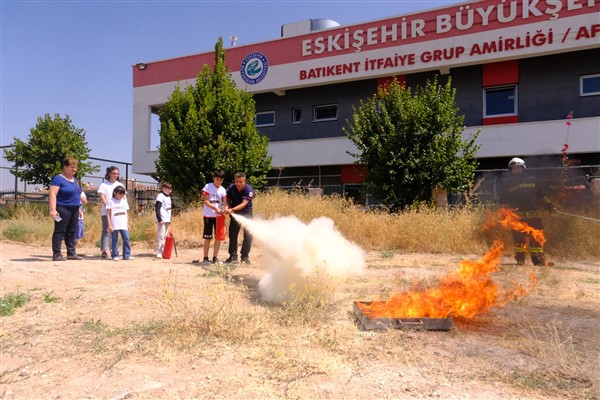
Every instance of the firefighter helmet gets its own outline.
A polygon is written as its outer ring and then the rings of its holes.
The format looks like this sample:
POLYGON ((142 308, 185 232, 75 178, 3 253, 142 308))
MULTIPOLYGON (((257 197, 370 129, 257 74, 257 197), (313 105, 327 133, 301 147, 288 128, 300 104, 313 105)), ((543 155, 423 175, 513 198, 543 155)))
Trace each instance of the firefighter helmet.
POLYGON ((522 166, 523 168, 527 168, 526 167, 524 160, 520 158, 515 157, 510 160, 508 164, 508 168, 509 170, 514 166, 522 166))

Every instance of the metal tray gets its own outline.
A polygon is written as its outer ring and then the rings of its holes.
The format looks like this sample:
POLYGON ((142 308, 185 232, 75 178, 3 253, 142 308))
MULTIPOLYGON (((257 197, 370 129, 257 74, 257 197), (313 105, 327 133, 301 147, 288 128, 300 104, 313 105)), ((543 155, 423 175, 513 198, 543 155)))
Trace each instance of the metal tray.
POLYGON ((452 318, 371 318, 364 315, 358 304, 370 305, 373 302, 363 302, 355 301, 353 304, 353 308, 356 316, 366 330, 402 329, 405 330, 422 330, 447 331, 453 328, 453 322, 452 318))

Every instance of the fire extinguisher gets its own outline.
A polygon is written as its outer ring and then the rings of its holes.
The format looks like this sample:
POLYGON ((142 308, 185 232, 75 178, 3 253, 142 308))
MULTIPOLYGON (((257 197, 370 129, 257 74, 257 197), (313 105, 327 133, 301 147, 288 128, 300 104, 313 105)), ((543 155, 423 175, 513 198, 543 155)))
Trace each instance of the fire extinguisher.
POLYGON ((225 224, 226 216, 222 214, 218 214, 216 218, 216 240, 225 240, 226 238, 226 231, 225 224))
POLYGON ((175 244, 174 236, 172 232, 169 232, 166 238, 165 243, 163 250, 163 254, 162 255, 163 259, 170 259, 173 249, 175 249, 175 253, 177 256, 177 252, 175 244))

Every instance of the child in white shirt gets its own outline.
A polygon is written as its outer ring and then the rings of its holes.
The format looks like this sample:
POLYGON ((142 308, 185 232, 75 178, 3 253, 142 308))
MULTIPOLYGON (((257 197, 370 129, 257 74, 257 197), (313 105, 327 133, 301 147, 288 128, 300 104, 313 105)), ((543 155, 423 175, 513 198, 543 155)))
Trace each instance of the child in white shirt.
POLYGON ((108 230, 112 233, 111 248, 111 256, 114 261, 119 261, 118 242, 119 233, 120 231, 123 242, 123 260, 134 260, 131 255, 130 244, 129 228, 127 211, 129 210, 127 199, 125 196, 125 188, 121 186, 114 187, 113 196, 107 203, 107 214, 108 230))
POLYGON ((166 181, 161 184, 161 191, 157 196, 155 202, 155 211, 157 222, 157 258, 162 258, 166 236, 171 223, 171 217, 172 201, 171 199, 172 185, 166 181))
POLYGON ((210 242, 213 236, 213 232, 216 233, 216 221, 218 216, 223 214, 227 206, 225 202, 226 196, 226 190, 222 185, 225 175, 224 171, 220 170, 213 173, 213 183, 209 183, 205 185, 202 191, 204 200, 203 215, 204 226, 203 233, 204 242, 203 249, 203 264, 220 264, 220 261, 217 257, 220 247, 221 239, 215 236, 212 263, 209 259, 210 242))

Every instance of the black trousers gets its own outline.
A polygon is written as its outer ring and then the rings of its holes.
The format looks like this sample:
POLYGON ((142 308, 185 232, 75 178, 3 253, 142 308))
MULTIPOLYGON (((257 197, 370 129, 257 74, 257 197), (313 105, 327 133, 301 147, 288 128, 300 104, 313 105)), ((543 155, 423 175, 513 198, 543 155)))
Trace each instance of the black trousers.
MULTIPOLYGON (((546 262, 543 245, 535 239, 532 235, 522 232, 516 231, 512 231, 514 246, 514 254, 516 261, 521 263, 525 261, 527 252, 529 252, 533 265, 540 266, 546 265, 546 262)), ((524 222, 534 229, 543 231, 542 219, 538 217, 530 218, 523 217, 522 220, 524 222)))
POLYGON ((79 206, 63 206, 57 205, 56 209, 62 219, 60 222, 54 222, 54 231, 52 237, 52 247, 53 255, 61 253, 62 242, 64 239, 67 251, 67 255, 76 255, 75 244, 75 235, 77 227, 79 215, 79 206))
MULTIPOLYGON (((236 218, 230 218, 229 231, 229 255, 232 257, 237 258, 237 254, 238 238, 241 227, 241 224, 234 219, 236 218)), ((252 236, 247 229, 243 229, 243 240, 241 250, 241 258, 248 258, 251 249, 252 241, 252 236)), ((238 214, 244 217, 250 219, 252 218, 252 214, 238 214)))

